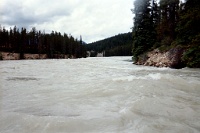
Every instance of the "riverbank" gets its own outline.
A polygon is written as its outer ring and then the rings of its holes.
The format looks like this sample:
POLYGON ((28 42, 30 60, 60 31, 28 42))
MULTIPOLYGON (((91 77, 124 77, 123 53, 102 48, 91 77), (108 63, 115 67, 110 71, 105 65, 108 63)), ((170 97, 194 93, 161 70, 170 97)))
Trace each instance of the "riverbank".
POLYGON ((134 63, 137 65, 152 66, 157 67, 166 67, 175 68, 177 69, 185 67, 185 64, 182 59, 183 54, 185 50, 186 49, 184 49, 180 47, 176 47, 164 52, 163 52, 158 49, 153 49, 155 50, 151 51, 139 56, 139 58, 137 62, 134 63))
MULTIPOLYGON (((0 52, 0 60, 20 60, 20 53, 4 52, 0 52)), ((49 59, 47 55, 48 54, 36 54, 24 53, 23 55, 23 59, 27 60, 36 59, 49 59)), ((55 54, 54 53, 53 58, 64 59, 73 58, 73 59, 77 57, 73 56, 72 56, 61 54, 55 54)))

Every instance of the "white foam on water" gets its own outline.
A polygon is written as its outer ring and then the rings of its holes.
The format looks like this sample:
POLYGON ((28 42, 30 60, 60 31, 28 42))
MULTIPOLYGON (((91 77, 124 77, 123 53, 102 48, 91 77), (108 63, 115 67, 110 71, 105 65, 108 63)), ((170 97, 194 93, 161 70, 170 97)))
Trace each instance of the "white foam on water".
POLYGON ((113 78, 113 81, 131 81, 139 79, 144 79, 142 80, 147 79, 153 80, 151 79, 156 80, 162 79, 161 78, 161 74, 159 73, 155 73, 157 74, 150 74, 139 76, 133 76, 135 75, 121 77, 117 78, 113 78))
POLYGON ((150 74, 146 77, 149 77, 154 80, 158 80, 161 79, 161 74, 159 73, 155 73, 157 74, 150 74))

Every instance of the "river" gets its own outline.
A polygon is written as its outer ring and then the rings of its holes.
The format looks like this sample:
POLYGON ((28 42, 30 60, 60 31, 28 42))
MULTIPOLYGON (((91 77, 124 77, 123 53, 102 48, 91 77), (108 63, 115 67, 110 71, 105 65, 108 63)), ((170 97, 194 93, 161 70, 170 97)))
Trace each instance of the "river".
POLYGON ((131 61, 131 57, 100 57, 96 58, 75 59, 57 60, 35 60, 3 61, 0 62, 0 133, 66 133, 77 132, 86 133, 90 132, 98 133, 102 132, 117 133, 200 133, 200 69, 193 69, 185 68, 177 70, 168 68, 159 68, 133 65, 131 61))

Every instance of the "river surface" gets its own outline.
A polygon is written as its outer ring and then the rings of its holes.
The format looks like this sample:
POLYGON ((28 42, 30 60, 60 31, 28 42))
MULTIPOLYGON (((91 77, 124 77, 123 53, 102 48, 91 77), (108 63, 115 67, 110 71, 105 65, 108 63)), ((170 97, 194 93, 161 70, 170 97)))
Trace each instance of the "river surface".
POLYGON ((192 69, 186 68, 178 70, 167 68, 158 68, 132 65, 131 57, 116 57, 100 58, 73 59, 67 60, 32 60, 10 61, 0 61, 0 133, 69 133, 73 132, 80 133, 101 133, 105 132, 112 133, 200 133, 200 69, 192 69))

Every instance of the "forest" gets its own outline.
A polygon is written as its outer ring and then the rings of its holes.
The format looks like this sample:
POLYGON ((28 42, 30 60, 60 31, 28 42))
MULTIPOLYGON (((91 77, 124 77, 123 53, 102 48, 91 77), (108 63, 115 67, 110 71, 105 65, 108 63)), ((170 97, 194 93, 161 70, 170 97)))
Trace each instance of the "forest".
POLYGON ((132 33, 128 32, 130 33, 127 33, 116 35, 112 37, 106 38, 106 39, 91 43, 86 45, 87 52, 88 51, 92 51, 91 57, 92 56, 96 56, 98 52, 99 53, 100 53, 104 52, 104 56, 131 56, 132 54, 131 50, 132 48, 132 42, 133 40, 132 33))
POLYGON ((185 66, 190 67, 200 67, 200 25, 199 27, 200 21, 200 0, 187 0, 183 1, 175 0, 162 0, 158 1, 154 0, 135 0, 134 5, 134 9, 133 7, 132 11, 134 15, 133 39, 133 46, 132 50, 134 59, 136 61, 143 55, 147 52, 157 48, 161 51, 166 51, 172 48, 179 47, 185 50, 181 58, 181 59, 185 64, 185 66))
POLYGON ((76 39, 72 36, 65 33, 63 35, 59 32, 53 31, 49 34, 45 33, 46 32, 37 31, 35 27, 34 27, 29 31, 22 27, 21 30, 15 26, 9 30, 5 29, 5 27, 2 28, 0 25, 0 51, 18 53, 20 53, 20 59, 24 59, 23 58, 24 53, 37 54, 47 54, 48 59, 49 58, 64 58, 64 55, 68 55, 70 59, 71 55, 72 56, 76 58, 86 57, 86 52, 85 45, 83 45, 81 36, 80 35, 80 40, 76 39))

